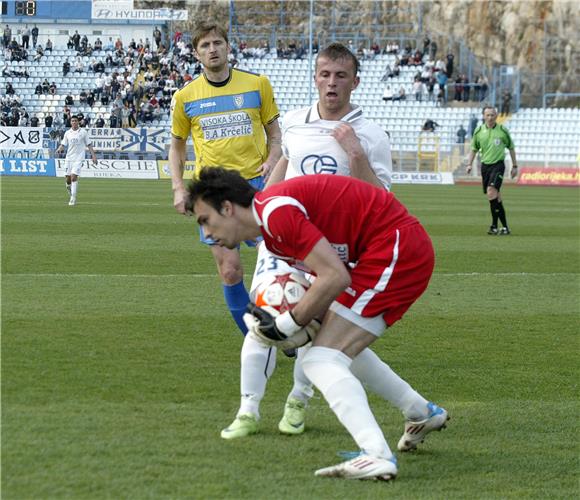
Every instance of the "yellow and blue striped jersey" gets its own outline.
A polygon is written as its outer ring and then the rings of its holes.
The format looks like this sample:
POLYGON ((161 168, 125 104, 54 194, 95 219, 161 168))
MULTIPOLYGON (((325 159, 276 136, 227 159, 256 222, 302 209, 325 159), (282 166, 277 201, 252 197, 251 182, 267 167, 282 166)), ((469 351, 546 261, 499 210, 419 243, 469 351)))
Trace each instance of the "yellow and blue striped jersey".
POLYGON ((260 175, 259 168, 267 158, 268 152, 264 127, 278 118, 279 114, 270 82, 266 76, 235 69, 231 69, 229 80, 222 84, 214 84, 209 82, 203 73, 174 94, 172 105, 172 135, 185 140, 191 133, 196 159, 196 167, 217 166, 238 170, 244 178, 250 179, 260 175))

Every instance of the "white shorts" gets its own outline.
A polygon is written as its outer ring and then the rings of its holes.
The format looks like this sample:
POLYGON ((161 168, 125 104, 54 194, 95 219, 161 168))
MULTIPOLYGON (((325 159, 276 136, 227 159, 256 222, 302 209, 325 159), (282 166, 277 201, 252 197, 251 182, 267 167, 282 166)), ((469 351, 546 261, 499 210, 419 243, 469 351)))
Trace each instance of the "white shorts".
POLYGON ((79 176, 83 165, 83 160, 71 160, 65 159, 65 162, 66 176, 70 176, 72 174, 79 176))
POLYGON ((336 301, 334 301, 331 305, 329 309, 338 315, 372 334, 377 337, 381 337, 387 327, 386 323, 382 315, 374 317, 364 317, 336 301))

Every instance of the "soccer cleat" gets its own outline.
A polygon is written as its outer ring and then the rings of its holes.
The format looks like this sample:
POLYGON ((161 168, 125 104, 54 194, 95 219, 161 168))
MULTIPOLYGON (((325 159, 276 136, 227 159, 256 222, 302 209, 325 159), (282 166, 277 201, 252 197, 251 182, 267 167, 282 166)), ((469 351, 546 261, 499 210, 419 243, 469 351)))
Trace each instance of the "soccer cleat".
POLYGON ((499 234, 500 235, 510 235, 511 233, 511 232, 508 227, 504 227, 500 229, 499 234))
POLYGON ((487 233, 489 235, 498 235, 498 231, 497 227, 491 225, 487 233))
POLYGON ((285 405, 284 414, 278 425, 279 431, 284 434, 293 435, 297 435, 303 433, 305 429, 305 410, 306 406, 304 402, 295 398, 289 398, 285 405))
POLYGON ((315 472, 315 476, 324 477, 330 477, 350 479, 371 480, 380 480, 385 481, 394 480, 397 475, 397 462, 394 456, 388 459, 374 457, 362 452, 356 457, 336 465, 320 469, 315 472))
POLYGON ((71 196, 71 197, 68 204, 69 206, 73 206, 76 205, 76 198, 71 196))
POLYGON ((398 450, 403 452, 408 451, 415 450, 418 444, 423 442, 427 434, 433 431, 439 431, 446 428, 446 423, 449 418, 446 410, 430 402, 427 406, 429 414, 426 419, 418 421, 413 421, 409 420, 405 422, 404 433, 398 443, 398 450))
POLYGON ((70 197, 71 193, 71 185, 66 183, 65 184, 67 192, 69 195, 70 197))
POLYGON ((237 416, 231 425, 221 431, 221 437, 224 439, 232 439, 249 436, 258 432, 258 421, 256 416, 250 413, 237 416))

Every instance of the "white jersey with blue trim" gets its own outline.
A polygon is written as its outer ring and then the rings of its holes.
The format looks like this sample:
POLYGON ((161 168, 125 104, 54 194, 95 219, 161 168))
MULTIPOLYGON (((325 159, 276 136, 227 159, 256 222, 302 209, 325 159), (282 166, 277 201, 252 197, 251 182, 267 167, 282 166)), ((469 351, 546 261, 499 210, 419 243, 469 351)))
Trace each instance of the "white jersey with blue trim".
MULTIPOLYGON (((347 154, 331 134, 341 121, 326 121, 319 117, 317 102, 313 106, 288 112, 284 117, 282 127, 282 150, 285 157, 289 161, 285 179, 288 179, 302 175, 327 174, 350 176, 349 160, 347 154)), ((390 190, 392 173, 392 162, 389 137, 378 125, 364 118, 361 107, 356 107, 340 120, 352 126, 366 154, 371 167, 376 175, 386 188, 390 190)))

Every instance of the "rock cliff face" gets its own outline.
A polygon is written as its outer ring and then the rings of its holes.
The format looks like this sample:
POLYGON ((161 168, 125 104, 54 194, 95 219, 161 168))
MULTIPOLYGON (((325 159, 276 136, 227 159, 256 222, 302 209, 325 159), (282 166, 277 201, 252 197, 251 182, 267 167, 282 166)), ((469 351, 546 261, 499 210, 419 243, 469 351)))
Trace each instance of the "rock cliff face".
MULTIPOLYGON (((462 39, 479 60, 487 65, 498 64, 517 66, 521 70, 523 97, 541 96, 543 89, 543 74, 545 70, 546 92, 562 92, 567 93, 580 92, 579 78, 580 74, 580 38, 578 34, 580 23, 580 2, 564 0, 530 1, 523 0, 511 1, 485 1, 465 0, 446 2, 438 1, 424 4, 424 27, 442 33, 449 33, 454 39, 462 39)), ((559 99, 561 104, 570 103, 570 99, 559 99)))
MULTIPOLYGON (((317 36, 322 40, 329 40, 332 31, 343 39, 349 34, 358 33, 360 39, 369 41, 386 39, 400 34, 415 38, 419 45, 424 33, 428 33, 437 43, 441 51, 454 50, 459 42, 469 49, 484 66, 501 65, 517 66, 520 70, 522 85, 522 102, 531 105, 540 105, 542 92, 580 92, 580 37, 577 30, 580 25, 580 0, 523 0, 501 1, 479 0, 437 0, 420 2, 395 0, 361 1, 345 0, 327 1, 315 0, 314 25, 317 36)), ((308 33, 309 1, 286 0, 282 1, 235 1, 234 8, 239 33, 269 36, 273 32, 282 36, 303 35, 308 33)), ((227 24, 230 18, 230 1, 190 1, 172 3, 186 5, 190 12, 190 21, 183 28, 187 30, 197 20, 211 18, 227 24)), ((156 3, 168 5, 169 2, 147 2, 147 8, 156 3)), ((570 99, 560 99, 560 104, 570 104, 570 99)))

